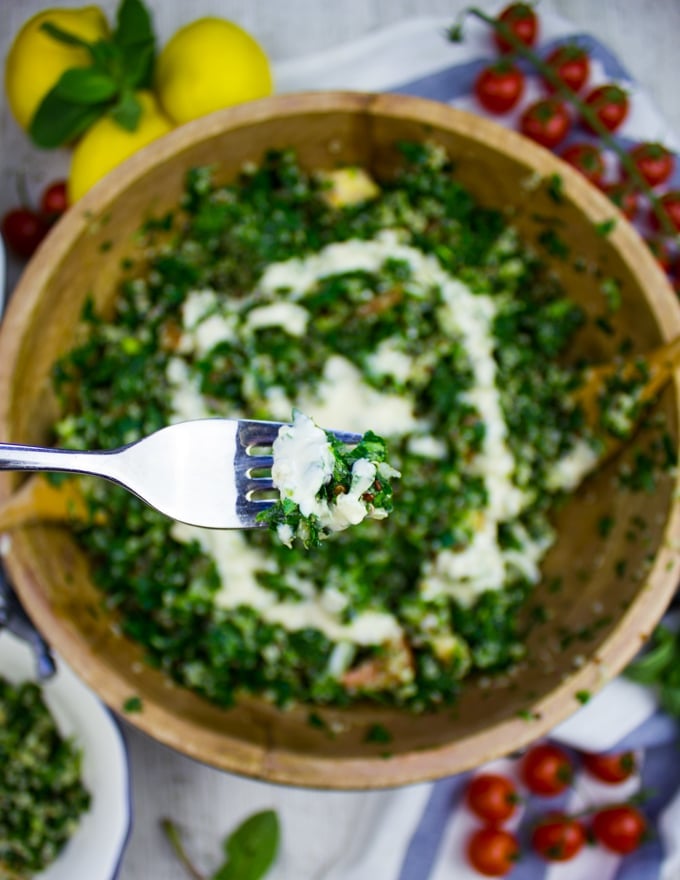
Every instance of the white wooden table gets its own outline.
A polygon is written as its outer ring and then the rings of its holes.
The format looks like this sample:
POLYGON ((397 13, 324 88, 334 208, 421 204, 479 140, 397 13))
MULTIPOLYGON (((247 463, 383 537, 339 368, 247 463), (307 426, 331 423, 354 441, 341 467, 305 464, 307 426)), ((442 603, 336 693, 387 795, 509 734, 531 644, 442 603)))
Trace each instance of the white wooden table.
MULTIPOLYGON (((271 880, 321 880, 327 876, 327 867, 361 826, 363 818, 380 803, 385 794, 321 793, 275 787, 230 776, 198 764, 151 741, 123 722, 131 756, 135 822, 119 876, 121 880, 183 880, 187 875, 175 859, 159 829, 159 818, 170 814, 181 827, 197 864, 208 872, 215 867, 220 856, 222 838, 243 815, 243 803, 278 809, 283 825, 283 851, 271 880)), ((421 15, 450 16, 451 22, 466 3, 461 0, 270 0, 195 0, 190 4, 175 0, 147 0, 154 11, 157 32, 163 42, 180 24, 209 13, 233 19, 257 36, 274 62, 337 46, 398 21, 421 15)), ((542 0, 540 9, 556 12, 608 45, 655 100, 658 107, 676 134, 680 134, 680 103, 677 92, 677 49, 680 32, 680 0, 542 0)), ((84 6, 84 0, 0 0, 3 22, 0 37, 3 58, 12 35, 27 17, 44 6, 84 6)), ((4 212, 12 202, 6 174, 12 161, 3 147, 12 123, 5 107, 0 107, 0 162, 5 180, 0 186, 0 211, 4 212)), ((117 3, 107 0, 99 4, 110 13, 117 3)), ((479 2, 487 9, 498 8, 485 0, 479 2)), ((97 878, 72 878, 76 880, 101 880, 97 878)), ((369 880, 381 880, 374 872, 369 880)))

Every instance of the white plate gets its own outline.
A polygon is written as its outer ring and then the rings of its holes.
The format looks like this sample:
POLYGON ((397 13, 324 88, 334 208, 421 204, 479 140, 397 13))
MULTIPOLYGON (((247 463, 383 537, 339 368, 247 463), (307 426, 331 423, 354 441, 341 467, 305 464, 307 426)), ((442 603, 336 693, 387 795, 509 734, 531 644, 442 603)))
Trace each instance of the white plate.
MULTIPOLYGON (((91 808, 82 817, 77 830, 59 857, 47 870, 36 876, 35 880, 79 880, 85 878, 112 880, 117 873, 130 830, 131 818, 130 783, 127 753, 122 734, 110 712, 88 688, 80 681, 61 659, 57 658, 57 674, 42 685, 45 700, 62 734, 73 737, 83 752, 83 780, 92 797, 91 808)), ((0 633, 0 674, 12 683, 36 679, 35 661, 31 649, 6 630, 0 633)))

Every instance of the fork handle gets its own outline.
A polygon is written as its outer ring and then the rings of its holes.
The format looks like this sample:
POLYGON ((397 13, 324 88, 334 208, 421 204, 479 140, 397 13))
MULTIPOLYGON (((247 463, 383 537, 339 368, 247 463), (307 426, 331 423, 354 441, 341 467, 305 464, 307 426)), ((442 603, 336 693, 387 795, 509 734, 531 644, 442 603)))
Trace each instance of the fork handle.
POLYGON ((12 444, 0 444, 0 470, 59 472, 72 472, 99 476, 118 481, 118 450, 95 452, 83 452, 76 450, 68 450, 12 444))

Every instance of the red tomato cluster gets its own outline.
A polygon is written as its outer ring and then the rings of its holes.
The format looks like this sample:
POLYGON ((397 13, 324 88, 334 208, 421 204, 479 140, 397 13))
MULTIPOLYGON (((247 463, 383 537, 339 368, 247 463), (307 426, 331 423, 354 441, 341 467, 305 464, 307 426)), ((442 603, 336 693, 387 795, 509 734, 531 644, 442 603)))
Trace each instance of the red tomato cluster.
POLYGON ((563 792, 571 785, 574 775, 574 768, 570 757, 564 750, 550 743, 543 743, 532 748, 525 755, 521 765, 521 776, 524 783, 530 792, 542 796, 554 796, 563 792))
POLYGON ((517 66, 506 59, 501 59, 482 70, 477 79, 475 87, 477 96, 479 101, 485 109, 492 113, 501 114, 509 111, 519 102, 524 90, 524 76, 517 66))
POLYGON ((60 180, 48 185, 42 193, 38 210, 25 206, 20 206, 9 210, 2 219, 1 227, 3 239, 14 254, 24 260, 31 257, 53 224, 66 210, 68 206, 66 191, 66 182, 60 180))
MULTIPOLYGON (((643 814, 629 802, 588 809, 582 815, 569 815, 563 812, 548 812, 533 825, 526 844, 548 862, 565 862, 575 857, 588 842, 597 843, 617 855, 626 855, 637 849, 646 838, 647 824, 643 814)), ((472 777, 465 792, 465 803, 468 809, 485 824, 473 832, 467 842, 467 858, 472 867, 486 877, 502 877, 509 873, 522 854, 518 835, 502 826, 514 816, 522 799, 518 786, 507 776, 499 773, 481 772, 472 777)), ((572 785, 576 767, 574 758, 561 747, 546 741, 531 747, 519 761, 518 768, 521 785, 532 795, 549 798, 563 793, 572 785)), ((582 754, 578 762, 584 771, 602 783, 616 785, 631 777, 638 769, 634 752, 615 754, 582 754)))
MULTIPOLYGON (((531 47, 536 43, 539 32, 539 21, 531 4, 519 2, 508 5, 499 15, 498 20, 502 26, 510 30, 513 36, 525 45, 531 47)), ((500 52, 508 52, 513 50, 512 43, 504 37, 500 30, 495 30, 494 35, 495 43, 500 52)))
MULTIPOLYGON (((545 61, 551 71, 558 80, 574 92, 579 93, 584 88, 590 77, 591 68, 590 59, 586 51, 576 43, 566 43, 555 48, 547 57, 545 61)), ((556 86, 552 79, 544 78, 545 88, 553 94, 556 90, 556 86)))
POLYGON ((520 856, 519 842, 513 833, 499 826, 512 817, 520 800, 516 786, 508 777, 494 773, 480 773, 472 778, 466 791, 466 804, 473 813, 487 824, 473 833, 468 841, 467 854, 471 865, 484 876, 497 877, 506 875, 520 856))
MULTIPOLYGON (((543 60, 549 72, 542 74, 543 85, 549 96, 533 103, 524 110, 519 121, 520 131, 551 150, 565 139, 574 124, 568 103, 559 94, 559 85, 576 94, 582 93, 588 84, 591 73, 590 57, 582 46, 568 42, 556 47, 543 60)), ((504 58, 483 69, 475 81, 474 92, 481 105, 490 113, 505 114, 517 106, 524 92, 525 76, 509 56, 513 48, 511 42, 494 29, 494 42, 504 58)), ((609 131, 614 131, 622 124, 628 114, 629 100, 627 93, 615 83, 605 83, 589 90, 582 99, 589 109, 609 131)), ((537 41, 540 28, 537 16, 533 8, 527 3, 513 3, 506 7, 496 20, 510 30, 516 39, 528 47, 533 47, 537 41)), ((589 129, 588 119, 582 119, 582 124, 589 129)))
MULTIPOLYGON (((590 140, 578 138, 565 148, 561 148, 568 135, 578 127, 592 138, 604 129, 608 132, 616 132, 629 116, 630 96, 618 83, 608 82, 590 86, 591 60, 585 48, 573 41, 560 44, 542 58, 543 66, 539 73, 546 95, 523 108, 516 125, 523 134, 546 148, 559 151, 559 155, 611 198, 629 220, 638 216, 641 204, 648 205, 645 209, 650 232, 646 239, 659 263, 680 289, 680 263, 677 242, 669 247, 668 238, 680 231, 680 189, 658 190, 667 184, 675 169, 675 156, 662 143, 650 142, 637 143, 619 163, 618 180, 606 180, 606 165, 602 149, 590 140), (565 88, 581 101, 570 101, 564 93, 565 88), (644 186, 654 189, 651 196, 644 186)), ((526 90, 525 75, 514 59, 510 35, 523 46, 533 49, 539 41, 540 21, 531 3, 516 2, 506 6, 497 17, 493 35, 494 44, 502 56, 481 71, 474 84, 474 95, 487 112, 498 115, 506 114, 518 108, 526 90)))

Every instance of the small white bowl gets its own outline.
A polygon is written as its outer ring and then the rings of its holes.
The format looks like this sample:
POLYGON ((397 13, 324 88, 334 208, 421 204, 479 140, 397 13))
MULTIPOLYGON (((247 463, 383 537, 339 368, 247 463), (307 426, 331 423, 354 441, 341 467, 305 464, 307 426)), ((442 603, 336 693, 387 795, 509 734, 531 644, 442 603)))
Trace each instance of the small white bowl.
MULTIPOLYGON (((44 698, 63 736, 73 737, 83 753, 83 781, 92 797, 90 809, 83 815, 76 831, 58 858, 48 869, 36 876, 35 880, 74 880, 78 878, 96 878, 100 880, 111 880, 116 876, 128 838, 132 818, 130 783, 127 751, 121 731, 110 712, 74 674, 61 659, 57 658, 57 674, 42 684, 44 698)), ((0 635, 0 674, 13 684, 36 679, 35 658, 28 645, 4 630, 0 635)))

